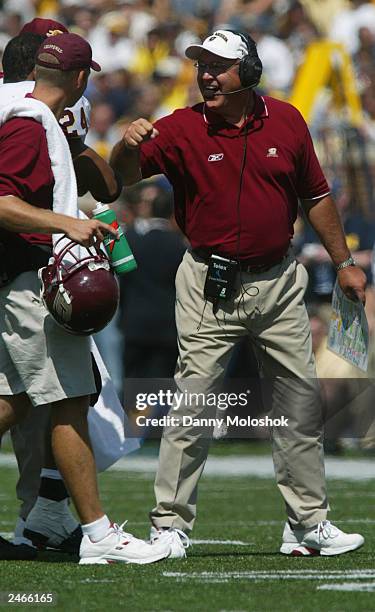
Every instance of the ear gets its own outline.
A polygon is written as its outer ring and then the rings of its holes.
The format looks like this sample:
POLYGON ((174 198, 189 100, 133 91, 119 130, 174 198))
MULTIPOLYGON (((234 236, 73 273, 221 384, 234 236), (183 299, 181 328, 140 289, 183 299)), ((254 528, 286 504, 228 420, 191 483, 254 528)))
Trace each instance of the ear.
POLYGON ((77 79, 77 83, 78 87, 81 87, 84 83, 86 79, 86 70, 84 69, 82 69, 78 71, 77 79))

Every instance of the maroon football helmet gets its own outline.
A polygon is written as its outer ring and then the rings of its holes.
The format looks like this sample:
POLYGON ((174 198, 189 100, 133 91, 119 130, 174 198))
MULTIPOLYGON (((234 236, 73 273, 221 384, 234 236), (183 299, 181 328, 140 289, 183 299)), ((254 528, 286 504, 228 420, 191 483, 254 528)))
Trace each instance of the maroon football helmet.
POLYGON ((64 237, 57 241, 51 258, 47 266, 38 271, 42 282, 42 298, 45 306, 57 323, 71 333, 81 335, 88 335, 100 331, 108 324, 115 314, 119 301, 119 288, 117 280, 112 271, 106 254, 97 247, 92 248, 93 252, 87 249, 87 256, 80 258, 73 251, 77 244, 71 241, 58 250, 57 246, 64 237))

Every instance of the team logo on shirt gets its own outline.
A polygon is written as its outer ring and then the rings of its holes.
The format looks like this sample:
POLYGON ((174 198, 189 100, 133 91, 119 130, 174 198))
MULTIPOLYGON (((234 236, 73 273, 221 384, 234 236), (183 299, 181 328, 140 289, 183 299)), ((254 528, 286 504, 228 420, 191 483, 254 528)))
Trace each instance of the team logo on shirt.
POLYGON ((274 157, 274 158, 278 157, 278 155, 277 148, 273 147, 271 148, 269 148, 267 153, 267 157, 274 157))
POLYGON ((210 162, 214 162, 219 161, 223 159, 224 155, 223 153, 218 153, 214 154, 210 154, 208 157, 208 161, 210 162))

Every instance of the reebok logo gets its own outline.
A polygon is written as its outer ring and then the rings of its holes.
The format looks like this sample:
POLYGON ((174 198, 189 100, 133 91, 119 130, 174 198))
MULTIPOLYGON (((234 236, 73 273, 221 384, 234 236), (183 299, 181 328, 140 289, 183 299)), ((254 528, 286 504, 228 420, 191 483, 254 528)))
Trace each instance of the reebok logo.
POLYGON ((219 161, 223 159, 224 155, 223 153, 219 153, 215 154, 210 154, 208 157, 208 161, 210 162, 214 162, 219 161))

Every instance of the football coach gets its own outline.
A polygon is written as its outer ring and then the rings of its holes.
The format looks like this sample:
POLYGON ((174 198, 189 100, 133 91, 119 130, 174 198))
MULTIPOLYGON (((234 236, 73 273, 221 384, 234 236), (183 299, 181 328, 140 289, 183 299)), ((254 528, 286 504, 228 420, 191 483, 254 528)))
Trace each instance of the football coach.
MULTIPOLYGON (((199 44, 188 46, 186 56, 196 62, 197 80, 204 102, 177 111, 153 124, 141 118, 131 123, 113 150, 111 163, 128 185, 162 172, 173 185, 176 221, 191 243, 179 268, 176 279, 176 320, 178 333, 179 355, 175 377, 179 390, 184 391, 189 382, 199 379, 199 391, 211 392, 223 378, 233 347, 246 335, 256 352, 262 376, 273 385, 273 417, 288 419, 289 428, 272 427, 273 455, 277 484, 285 502, 287 517, 280 552, 293 555, 335 555, 358 549, 364 542, 362 535, 344 533, 327 520, 328 504, 324 472, 322 406, 319 398, 309 321, 304 302, 307 279, 307 271, 294 257, 291 241, 299 203, 328 253, 337 271, 339 285, 348 298, 364 302, 366 277, 355 264, 348 249, 334 202, 315 153, 307 125, 297 109, 289 104, 254 92, 263 71, 254 40, 240 31, 218 30, 199 44)), ((194 526, 198 483, 206 461, 212 432, 198 427, 178 425, 164 428, 155 487, 157 505, 151 513, 153 540, 173 536, 173 557, 183 557, 188 543, 187 534, 194 526)), ((180 413, 198 417, 204 412, 201 404, 181 407, 180 413)))

